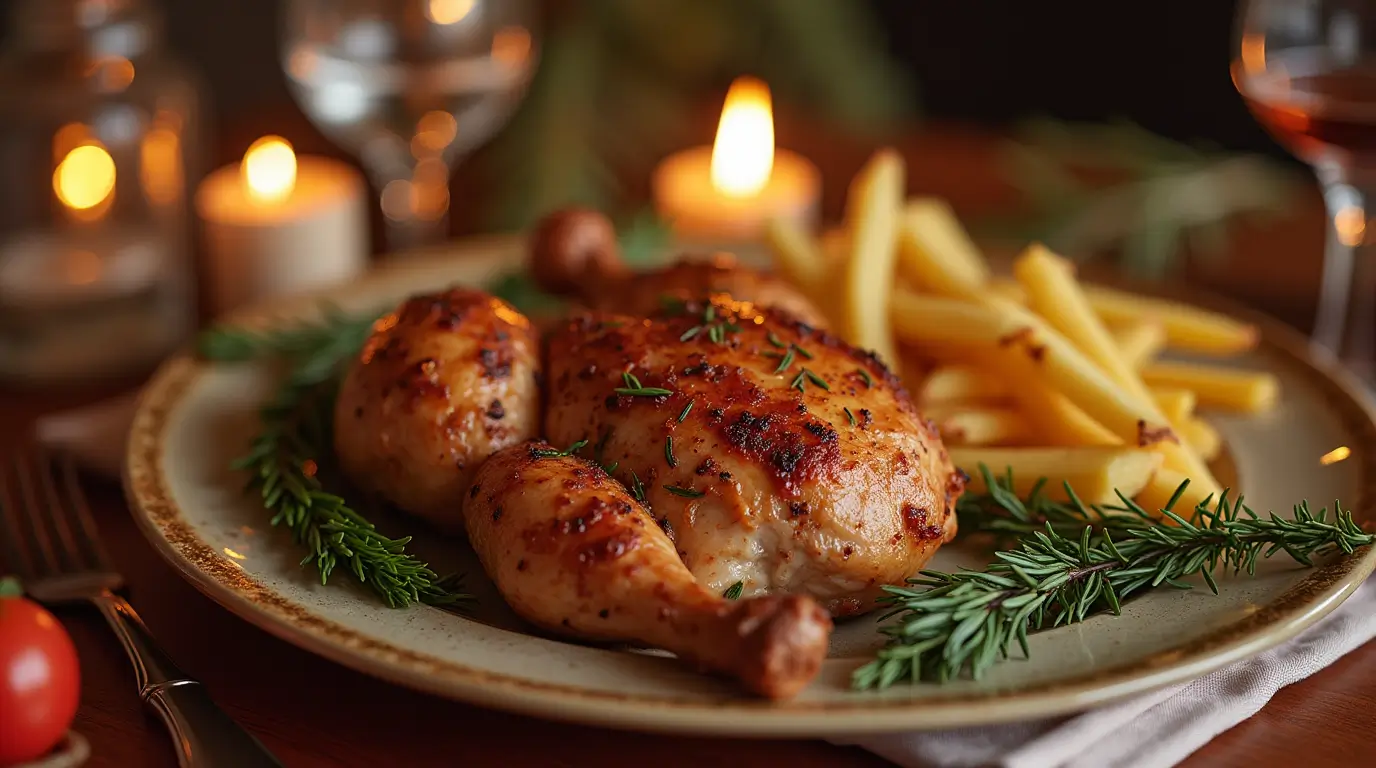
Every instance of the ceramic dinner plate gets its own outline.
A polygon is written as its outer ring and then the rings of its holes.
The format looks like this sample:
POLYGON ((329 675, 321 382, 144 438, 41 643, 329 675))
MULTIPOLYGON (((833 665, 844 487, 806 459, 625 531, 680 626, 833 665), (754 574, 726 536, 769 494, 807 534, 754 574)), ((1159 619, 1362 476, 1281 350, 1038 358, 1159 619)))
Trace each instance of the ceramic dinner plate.
MULTIPOLYGON (((274 387, 273 373, 261 365, 210 365, 182 355, 167 362, 144 392, 129 445, 126 485, 136 519, 156 548, 198 589, 239 616, 296 645, 372 675, 446 697, 541 716, 637 729, 745 736, 841 736, 872 732, 964 726, 1068 712, 1199 675, 1286 640, 1336 607, 1372 570, 1376 557, 1369 548, 1304 569, 1282 555, 1261 565, 1256 577, 1222 578, 1219 596, 1205 589, 1153 591, 1124 605, 1121 617, 1104 616, 1032 636, 1030 661, 1014 657, 978 681, 896 686, 881 692, 853 692, 848 676, 882 644, 873 616, 839 624, 829 657, 817 679, 796 699, 776 704, 745 696, 727 682, 695 674, 658 651, 581 645, 538 634, 507 610, 465 544, 436 535, 414 521, 392 516, 378 519, 385 533, 415 535, 414 550, 441 572, 462 572, 480 604, 472 617, 424 606, 390 610, 341 574, 322 587, 285 532, 271 528, 262 507, 241 493, 243 479, 228 468, 255 430, 256 410, 274 387)), ((1281 379, 1284 400, 1274 411, 1259 418, 1207 413, 1227 441, 1229 459, 1219 471, 1257 509, 1287 510, 1302 498, 1322 506, 1339 497, 1364 522, 1376 518, 1376 434, 1372 405, 1343 372, 1312 358, 1296 335, 1262 318, 1262 344, 1237 364, 1274 371, 1281 379), (1330 452, 1344 445, 1351 451, 1347 460, 1332 462, 1330 452)), ((370 310, 394 304, 411 293, 457 283, 481 284, 521 263, 520 243, 512 239, 473 240, 442 253, 416 256, 327 296, 344 309, 370 310)), ((241 315, 249 323, 310 315, 320 303, 307 298, 256 309, 241 315)), ((989 553, 951 545, 941 549, 932 566, 943 569, 985 564, 989 553)))

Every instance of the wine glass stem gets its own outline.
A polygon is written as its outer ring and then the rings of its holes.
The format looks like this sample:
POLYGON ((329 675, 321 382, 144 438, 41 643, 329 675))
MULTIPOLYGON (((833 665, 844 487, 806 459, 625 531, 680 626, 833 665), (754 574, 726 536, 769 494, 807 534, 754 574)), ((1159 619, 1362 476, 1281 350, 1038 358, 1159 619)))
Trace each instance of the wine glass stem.
POLYGON ((1313 336, 1315 343, 1342 360, 1369 384, 1376 380, 1376 244, 1375 222, 1371 219, 1368 201, 1376 201, 1376 188, 1362 189, 1344 181, 1331 181, 1323 187, 1329 222, 1329 227, 1320 287, 1320 298, 1313 336))

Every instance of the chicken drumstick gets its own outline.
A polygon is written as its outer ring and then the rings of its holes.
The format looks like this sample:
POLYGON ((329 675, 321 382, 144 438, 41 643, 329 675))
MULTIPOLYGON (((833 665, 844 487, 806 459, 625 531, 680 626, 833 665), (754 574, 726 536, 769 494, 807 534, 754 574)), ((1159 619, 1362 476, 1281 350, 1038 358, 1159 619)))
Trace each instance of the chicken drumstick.
POLYGON ((773 699, 794 696, 817 674, 827 649, 832 620, 813 598, 801 595, 775 595, 733 602, 699 584, 680 560, 670 539, 639 503, 595 464, 558 452, 545 442, 533 441, 497 452, 479 468, 463 507, 469 537, 486 570, 513 609, 529 621, 562 635, 600 641, 638 641, 670 651, 700 668, 732 676, 752 691, 773 699))

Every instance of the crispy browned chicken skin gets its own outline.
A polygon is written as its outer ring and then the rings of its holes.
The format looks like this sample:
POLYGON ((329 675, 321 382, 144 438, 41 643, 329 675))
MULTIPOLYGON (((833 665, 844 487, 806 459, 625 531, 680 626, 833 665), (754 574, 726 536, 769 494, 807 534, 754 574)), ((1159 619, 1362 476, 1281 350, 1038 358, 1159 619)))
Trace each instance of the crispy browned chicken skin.
POLYGON ((899 583, 919 570, 955 531, 954 503, 965 477, 953 468, 933 427, 919 415, 899 381, 876 358, 783 313, 717 295, 706 301, 679 302, 649 318, 589 312, 571 319, 548 339, 547 377, 550 385, 544 433, 556 446, 589 441, 579 453, 614 469, 611 474, 634 491, 641 487, 650 510, 672 536, 681 559, 701 584, 716 593, 741 580, 747 594, 812 594, 835 615, 853 615, 870 610, 883 585, 899 583))
POLYGON ((504 302, 476 289, 455 289, 413 297, 380 321, 343 382, 336 404, 334 436, 336 456, 354 483, 449 532, 462 532, 461 500, 474 471, 493 451, 534 437, 540 423, 540 400, 536 377, 539 361, 538 339, 528 320, 504 302))

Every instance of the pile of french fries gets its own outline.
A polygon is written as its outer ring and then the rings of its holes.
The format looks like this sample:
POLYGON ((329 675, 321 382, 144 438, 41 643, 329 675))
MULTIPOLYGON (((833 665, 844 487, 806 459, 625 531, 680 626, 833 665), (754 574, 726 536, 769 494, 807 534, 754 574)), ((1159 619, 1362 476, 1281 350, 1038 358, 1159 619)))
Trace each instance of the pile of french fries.
POLYGON ((1011 278, 997 277, 946 202, 932 198, 906 199, 904 162, 895 151, 877 152, 850 183, 843 225, 816 235, 784 220, 772 222, 767 237, 778 271, 817 303, 841 337, 876 352, 900 372, 925 415, 937 423, 955 464, 972 475, 972 489, 983 487, 976 469, 982 462, 998 474, 1010 467, 1018 492, 1027 493, 1038 478, 1048 478, 1045 492, 1064 498, 1065 482, 1087 503, 1116 503, 1118 491, 1153 512, 1166 505, 1184 479, 1191 482, 1174 509, 1187 511, 1221 489, 1208 464, 1221 452, 1221 437, 1196 408, 1258 414, 1275 406, 1280 386, 1272 374, 1199 361, 1181 362, 1157 359, 1169 350, 1206 358, 1234 357, 1255 347, 1259 332, 1251 325, 1195 307, 1078 282, 1073 264, 1039 244, 1029 245, 1015 260, 1011 278))

